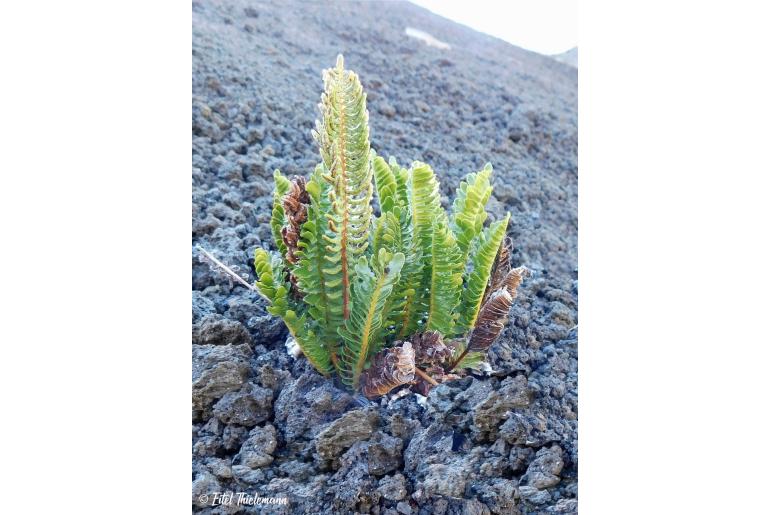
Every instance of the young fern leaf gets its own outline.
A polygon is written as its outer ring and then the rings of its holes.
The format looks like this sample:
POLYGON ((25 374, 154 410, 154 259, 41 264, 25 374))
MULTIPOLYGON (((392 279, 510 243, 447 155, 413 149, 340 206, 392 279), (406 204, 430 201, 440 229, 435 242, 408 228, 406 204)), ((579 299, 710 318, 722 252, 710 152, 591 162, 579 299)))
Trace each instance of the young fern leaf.
POLYGON ((339 287, 341 280, 338 275, 327 273, 326 244, 324 238, 327 228, 326 214, 331 209, 328 194, 330 187, 322 177, 323 166, 319 164, 305 187, 310 199, 310 203, 307 209, 307 220, 302 226, 298 253, 299 261, 293 272, 304 295, 303 299, 310 315, 320 326, 319 333, 331 355, 332 362, 337 364, 339 340, 337 330, 342 324, 342 296, 339 287))
POLYGON ((328 270, 340 275, 340 284, 334 288, 341 293, 343 308, 343 318, 347 319, 350 314, 350 282, 354 274, 351 267, 365 251, 369 240, 369 225, 372 213, 371 202, 373 189, 369 139, 368 114, 366 107, 366 96, 356 74, 344 69, 343 57, 339 55, 335 68, 324 70, 324 91, 319 108, 321 112, 321 120, 317 121, 314 133, 327 174, 323 177, 332 186, 329 195, 332 207, 327 215, 330 234, 326 235, 328 270))
POLYGON ((374 152, 372 152, 373 158, 372 164, 378 200, 380 205, 380 210, 382 214, 392 211, 395 206, 401 205, 400 200, 397 196, 397 184, 395 176, 392 169, 382 157, 378 156, 375 157, 374 152))
POLYGON ((492 191, 490 180, 493 167, 488 162, 480 172, 468 174, 457 190, 452 210, 451 225, 452 230, 457 240, 457 244, 462 254, 462 262, 466 264, 472 241, 481 233, 487 216, 485 208, 492 191))
POLYGON ((405 207, 409 205, 409 198, 407 185, 410 175, 408 169, 400 167, 394 157, 390 157, 388 163, 394 175, 394 178, 396 182, 396 196, 399 205, 405 207))
POLYGON ((409 257, 405 262, 400 273, 400 279, 395 285, 383 308, 383 322, 378 340, 389 344, 393 339, 399 322, 399 318, 402 314, 408 297, 415 293, 410 284, 411 279, 419 269, 419 254, 412 254, 408 243, 411 233, 408 227, 406 211, 397 206, 378 219, 375 225, 375 230, 372 247, 373 255, 378 255, 379 249, 383 248, 392 254, 400 252, 409 257))
POLYGON ((426 324, 426 331, 438 331, 445 335, 453 334, 455 322, 454 310, 459 304, 463 284, 462 271, 464 263, 461 259, 461 254, 454 237, 447 226, 446 217, 443 210, 433 226, 433 238, 429 253, 431 270, 428 314, 426 324))
POLYGON ((289 180, 281 174, 280 170, 276 169, 274 172, 274 178, 275 186, 272 213, 270 224, 273 239, 282 256, 285 256, 287 250, 281 234, 281 231, 285 223, 285 217, 283 205, 283 196, 289 191, 291 184, 289 180))
POLYGON ((432 169, 424 163, 415 162, 410 172, 407 187, 412 226, 412 249, 421 254, 421 271, 409 280, 414 292, 407 300, 401 322, 400 339, 415 332, 428 314, 430 307, 430 288, 432 277, 432 260, 433 230, 434 222, 443 211, 441 207, 437 181, 432 169))
POLYGON ((317 335, 314 329, 315 324, 308 320, 305 314, 298 316, 295 310, 291 309, 287 284, 283 281, 284 273, 282 261, 279 255, 272 256, 262 249, 256 249, 254 264, 258 279, 256 284, 261 293, 270 300, 271 304, 267 309, 270 314, 280 316, 301 349, 310 362, 321 374, 328 376, 332 369, 329 351, 317 335))
POLYGON ((490 273, 502 241, 510 218, 510 213, 505 218, 490 225, 472 242, 472 250, 470 258, 472 267, 466 278, 460 305, 458 309, 459 315, 457 323, 457 330, 462 333, 472 328, 476 321, 485 291, 487 287, 490 273))
POLYGON ((356 273, 352 289, 352 310, 344 325, 338 331, 343 340, 340 358, 343 364, 342 380, 357 390, 361 373, 370 356, 378 351, 382 343, 376 339, 383 321, 383 311, 385 303, 399 277, 405 258, 403 253, 390 254, 382 248, 378 255, 372 257, 371 268, 363 255, 356 265, 356 273))

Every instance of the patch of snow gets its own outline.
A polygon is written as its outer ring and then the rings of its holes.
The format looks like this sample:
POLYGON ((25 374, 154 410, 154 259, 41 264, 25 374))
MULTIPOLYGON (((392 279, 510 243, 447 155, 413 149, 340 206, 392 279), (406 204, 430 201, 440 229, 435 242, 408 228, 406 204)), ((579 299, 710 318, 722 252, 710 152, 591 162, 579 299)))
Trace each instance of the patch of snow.
POLYGON ((406 35, 422 41, 429 46, 430 46, 444 50, 448 50, 452 48, 449 44, 435 38, 429 34, 421 30, 410 27, 408 27, 404 30, 406 35))

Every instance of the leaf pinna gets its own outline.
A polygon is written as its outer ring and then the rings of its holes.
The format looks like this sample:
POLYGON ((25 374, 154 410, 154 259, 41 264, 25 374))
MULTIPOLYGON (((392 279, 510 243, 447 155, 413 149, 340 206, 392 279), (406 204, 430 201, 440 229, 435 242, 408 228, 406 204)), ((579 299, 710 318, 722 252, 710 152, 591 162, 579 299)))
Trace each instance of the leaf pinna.
POLYGON ((441 206, 438 180, 430 165, 416 161, 404 169, 391 157, 387 162, 370 148, 366 96, 356 73, 346 70, 340 55, 334 68, 324 71, 324 90, 313 135, 319 146, 320 161, 307 180, 296 176, 289 179, 276 170, 274 199, 270 224, 277 252, 258 249, 255 256, 256 286, 270 303, 269 312, 282 318, 301 351, 323 376, 338 375, 345 384, 374 398, 402 385, 413 385, 424 394, 432 385, 458 377, 450 371, 465 368, 480 369, 487 350, 503 329, 518 286, 527 270, 511 268, 509 242, 505 237, 510 215, 488 224, 485 206, 492 192, 492 165, 488 164, 459 183, 450 215, 441 206), (379 210, 376 216, 372 203, 375 191, 379 210))

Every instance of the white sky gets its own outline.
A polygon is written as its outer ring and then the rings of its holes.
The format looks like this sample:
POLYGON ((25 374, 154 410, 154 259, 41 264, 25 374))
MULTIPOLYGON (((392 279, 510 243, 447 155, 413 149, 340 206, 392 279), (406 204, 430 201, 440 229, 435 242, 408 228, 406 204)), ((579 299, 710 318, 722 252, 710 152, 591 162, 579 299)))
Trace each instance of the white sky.
POLYGON ((517 46, 545 54, 554 54, 561 53, 578 45, 577 31, 578 21, 577 0, 409 0, 413 3, 428 9, 439 15, 477 30, 499 38, 517 46))

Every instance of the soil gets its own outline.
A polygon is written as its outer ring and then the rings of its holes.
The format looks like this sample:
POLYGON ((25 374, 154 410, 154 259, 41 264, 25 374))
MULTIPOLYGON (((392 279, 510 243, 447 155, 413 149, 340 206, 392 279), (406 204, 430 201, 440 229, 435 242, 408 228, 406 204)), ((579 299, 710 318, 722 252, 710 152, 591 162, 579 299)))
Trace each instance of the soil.
POLYGON ((192 371, 192 511, 204 513, 296 513, 455 514, 576 513, 577 499, 577 69, 477 32, 404 2, 292 3, 195 1, 193 5, 192 48, 192 371), (368 401, 318 375, 303 359, 290 356, 285 347, 287 331, 256 293, 232 282, 199 260, 195 245, 201 245, 253 283, 252 258, 257 247, 274 249, 269 226, 273 169, 280 168, 286 174, 308 175, 320 159, 311 134, 322 89, 321 70, 333 66, 338 53, 344 54, 346 66, 358 73, 368 95, 372 147, 382 156, 395 156, 402 165, 417 159, 431 164, 441 182, 442 200, 448 208, 461 177, 491 161, 494 167, 493 194, 488 207, 491 221, 512 213, 509 235, 514 242, 513 263, 535 272, 521 287, 508 326, 490 351, 491 374, 468 377, 434 388, 427 398, 411 393, 368 401), (288 499, 288 505, 213 504, 215 494, 227 492, 288 499), (405 35, 407 26, 427 34, 444 45, 405 35))

